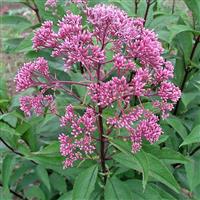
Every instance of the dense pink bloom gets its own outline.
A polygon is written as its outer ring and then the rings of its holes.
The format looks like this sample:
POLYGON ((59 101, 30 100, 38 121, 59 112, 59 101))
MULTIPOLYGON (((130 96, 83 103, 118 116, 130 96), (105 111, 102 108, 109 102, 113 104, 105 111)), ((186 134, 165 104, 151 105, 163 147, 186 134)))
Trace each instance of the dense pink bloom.
POLYGON ((143 109, 139 107, 138 107, 136 108, 135 108, 130 112, 128 114, 124 113, 119 117, 108 118, 107 121, 108 124, 113 125, 115 126, 113 127, 120 128, 125 128, 130 131, 132 131, 132 127, 135 121, 139 120, 142 116, 143 112, 143 109))
POLYGON ((165 62, 164 65, 166 65, 162 68, 159 68, 155 70, 155 75, 156 75, 155 79, 157 82, 161 82, 167 80, 174 77, 173 76, 174 67, 171 62, 165 62))
POLYGON ((47 0, 45 4, 46 9, 47 8, 51 7, 49 8, 55 8, 56 7, 58 2, 61 1, 59 2, 66 1, 66 5, 68 3, 73 3, 78 4, 76 5, 82 4, 86 5, 87 4, 87 0, 47 0))
POLYGON ((75 15, 69 11, 68 10, 66 14, 59 23, 58 38, 61 39, 70 38, 81 33, 82 29, 82 17, 78 15, 75 15))
POLYGON ((158 123, 157 123, 159 119, 158 118, 158 117, 154 115, 154 114, 147 111, 147 113, 145 113, 145 119, 140 121, 135 130, 134 128, 131 134, 130 138, 132 142, 132 150, 134 153, 138 151, 141 147, 142 139, 142 137, 144 137, 151 143, 153 143, 158 140, 160 135, 161 135, 162 131, 162 130, 158 123))
POLYGON ((124 100, 125 102, 130 99, 129 98, 130 93, 129 92, 129 88, 125 77, 123 77, 120 79, 116 77, 113 77, 112 80, 109 81, 101 84, 95 83, 90 84, 89 89, 89 94, 94 102, 95 102, 99 105, 106 106, 112 104, 114 101, 119 100, 124 100))
POLYGON ((137 96, 145 96, 145 88, 144 88, 148 82, 149 80, 150 82, 150 75, 148 70, 147 69, 143 69, 141 68, 137 70, 135 75, 131 82, 132 87, 133 85, 134 95, 137 96))
POLYGON ((74 64, 78 62, 80 62, 85 66, 88 68, 95 67, 95 65, 99 62, 103 62, 105 58, 103 50, 102 52, 99 47, 92 44, 92 37, 91 33, 84 31, 84 32, 68 37, 65 38, 64 42, 59 45, 53 52, 53 56, 64 56, 65 66, 68 70, 74 64))
POLYGON ((58 140, 59 138, 60 144, 60 152, 62 156, 67 157, 67 158, 64 162, 64 166, 65 168, 70 167, 72 167, 74 162, 75 161, 82 158, 82 155, 78 152, 76 150, 76 146, 72 141, 72 139, 68 136, 64 134, 60 134, 58 140))
POLYGON ((94 27, 94 33, 101 42, 104 43, 110 39, 110 38, 118 35, 118 31, 122 29, 123 25, 127 24, 126 23, 127 18, 127 14, 121 10, 114 6, 110 5, 99 4, 92 8, 88 8, 87 10, 87 14, 88 20, 94 27))
POLYGON ((95 124, 96 120, 95 113, 92 108, 88 108, 82 117, 77 116, 74 112, 72 105, 67 105, 66 110, 65 116, 61 117, 61 126, 70 126, 71 130, 71 136, 67 136, 63 134, 60 135, 59 138, 61 144, 60 149, 61 155, 65 156, 66 158, 64 165, 66 167, 72 166, 73 162, 77 160, 82 158, 82 154, 92 154, 95 149, 93 142, 92 135, 96 129, 95 124))
POLYGON ((45 21, 40 28, 36 31, 35 30, 35 34, 32 40, 33 42, 33 48, 37 50, 41 49, 42 48, 53 48, 57 46, 57 36, 55 32, 53 30, 53 22, 51 21, 45 21))
POLYGON ((44 58, 40 57, 38 59, 33 62, 29 62, 24 64, 23 66, 18 72, 15 78, 16 86, 16 90, 18 91, 22 91, 30 87, 37 86, 39 81, 38 81, 37 77, 42 76, 48 79, 49 75, 49 70, 47 61, 44 58))
POLYGON ((114 66, 118 68, 118 70, 124 70, 122 69, 127 70, 136 70, 136 67, 134 62, 125 58, 125 56, 118 54, 117 53, 114 57, 114 66))
POLYGON ((155 101, 153 102, 153 106, 160 109, 162 116, 163 119, 167 118, 169 115, 169 111, 171 111, 174 107, 175 106, 171 103, 168 103, 164 101, 163 102, 155 101))
POLYGON ((157 39, 157 37, 154 32, 146 29, 143 29, 141 32, 139 37, 129 44, 128 43, 128 48, 127 50, 130 56, 134 57, 139 59, 141 64, 144 66, 149 66, 156 69, 160 68, 163 65, 164 61, 163 56, 162 58, 161 54, 163 51, 163 49, 160 42, 157 39))
POLYGON ((177 102, 181 95, 181 93, 180 89, 173 84, 174 83, 166 82, 162 82, 160 87, 158 91, 158 96, 159 96, 164 100, 171 100, 173 102, 177 102))
MULTIPOLYGON (((64 163, 64 167, 71 167, 76 160, 84 159, 85 154, 91 154, 95 149, 93 135, 99 123, 99 116, 104 117, 108 127, 119 129, 126 129, 132 144, 132 151, 136 152, 140 150, 143 138, 147 140, 151 143, 157 141, 162 132, 161 128, 158 123, 159 119, 157 115, 161 115, 162 118, 166 118, 180 97, 181 93, 180 89, 168 81, 173 77, 174 68, 171 62, 165 60, 162 55, 163 49, 155 33, 151 30, 144 28, 144 20, 140 18, 133 19, 124 12, 115 6, 100 4, 93 7, 88 7, 85 0, 72 0, 69 2, 79 4, 83 11, 83 17, 68 11, 64 17, 54 25, 52 21, 46 21, 42 25, 35 33, 33 40, 33 47, 37 50, 44 48, 51 50, 51 56, 61 58, 66 72, 71 73, 70 70, 76 73, 80 71, 82 76, 78 81, 88 82, 84 85, 77 82, 69 80, 61 81, 56 79, 56 76, 50 76, 47 62, 42 58, 38 58, 36 61, 27 63, 21 68, 15 78, 17 91, 22 91, 30 87, 39 86, 42 91, 39 96, 26 96, 21 98, 21 109, 29 116, 33 111, 37 114, 42 114, 47 106, 51 108, 53 99, 43 95, 47 89, 57 89, 60 87, 67 93, 77 99, 73 84, 84 86, 91 100, 88 104, 89 98, 80 96, 81 105, 87 102, 88 107, 82 116, 76 114, 72 105, 67 105, 65 115, 60 118, 61 127, 67 127, 66 134, 62 133, 59 137, 60 144, 60 152, 66 159, 64 163), (103 114, 107 108, 113 110, 112 117, 103 114), (149 110, 143 104, 147 102, 149 107, 154 107, 155 112, 149 110), (135 107, 131 108, 133 104, 135 107)), ((48 0, 45 6, 55 7, 57 0, 48 0)))
POLYGON ((45 108, 49 108, 49 109, 52 113, 56 113, 56 109, 55 104, 53 98, 53 96, 49 95, 44 96, 41 94, 42 95, 34 96, 24 96, 20 98, 20 107, 21 109, 26 115, 31 116, 32 113, 36 113, 36 115, 40 115, 44 114, 44 112, 45 108))

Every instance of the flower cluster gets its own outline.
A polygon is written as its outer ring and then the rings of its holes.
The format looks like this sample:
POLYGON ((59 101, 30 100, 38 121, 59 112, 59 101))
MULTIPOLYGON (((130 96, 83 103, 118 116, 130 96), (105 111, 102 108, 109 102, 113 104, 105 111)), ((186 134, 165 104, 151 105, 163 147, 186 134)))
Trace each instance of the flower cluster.
POLYGON ((53 8, 56 7, 57 3, 57 0, 47 0, 45 4, 45 7, 49 7, 53 8))
MULTIPOLYGON (((30 87, 39 86, 42 90, 42 95, 37 97, 23 97, 21 100, 21 109, 29 115, 34 109, 37 114, 41 114, 43 110, 42 106, 51 106, 52 100, 48 100, 44 93, 47 89, 51 88, 58 89, 60 86, 64 91, 84 104, 86 98, 78 96, 68 89, 64 84, 76 84, 86 88, 91 100, 87 106, 86 112, 81 117, 74 113, 74 109, 72 105, 67 105, 65 116, 61 117, 60 122, 63 127, 68 126, 67 134, 62 133, 59 138, 61 144, 60 149, 61 154, 66 158, 64 166, 71 167, 76 160, 83 158, 85 154, 90 154, 94 152, 95 146, 93 136, 97 124, 100 135, 105 128, 126 129, 132 144, 132 152, 137 152, 142 147, 142 137, 151 143, 155 142, 159 137, 162 132, 158 122, 159 120, 158 113, 165 119, 181 96, 181 90, 169 81, 173 76, 174 67, 172 63, 164 59, 162 55, 163 49, 154 32, 145 28, 143 19, 139 18, 135 19, 131 18, 123 11, 112 5, 99 4, 93 7, 82 6, 86 18, 67 11, 65 16, 59 21, 57 25, 50 21, 46 21, 42 25, 35 33, 33 40, 33 46, 36 51, 45 48, 50 49, 53 57, 61 58, 63 60, 64 70, 68 73, 72 68, 77 72, 81 71, 82 77, 88 84, 80 84, 80 82, 66 81, 60 81, 50 75, 47 62, 42 58, 38 58, 35 62, 26 63, 19 71, 15 79, 17 87, 17 91, 22 91, 30 87), (111 106, 113 111, 112 117, 104 116, 104 109, 109 108, 111 106), (102 118, 106 118, 107 126, 103 126, 102 118), (148 104, 149 110, 142 104, 148 100, 148 104), (82 26, 83 18, 89 24, 82 26), (156 106, 156 113, 153 112, 156 106), (134 104, 135 108, 131 108, 134 104)), ((46 4, 52 7, 56 5, 57 0, 48 0, 46 4)), ((80 0, 73 0, 72 3, 86 3, 86 1, 80 0)))
POLYGON ((35 86, 38 86, 38 82, 39 84, 39 81, 41 86, 41 82, 38 79, 38 77, 42 76, 44 78, 48 79, 49 77, 49 70, 47 61, 44 58, 40 57, 38 59, 33 62, 29 62, 24 64, 20 70, 18 72, 15 78, 16 86, 16 90, 19 91, 23 91, 28 88, 35 86))
POLYGON ((69 167, 73 165, 73 162, 79 159, 82 159, 82 151, 86 154, 92 154, 95 149, 94 142, 92 136, 95 130, 95 125, 96 119, 94 110, 90 108, 88 108, 82 117, 78 117, 74 112, 72 105, 67 105, 66 110, 65 116, 62 116, 60 122, 61 122, 61 126, 67 126, 69 125, 71 129, 71 133, 70 134, 74 137, 70 137, 62 133, 59 137, 60 145, 61 143, 60 149, 61 155, 65 156, 66 158, 65 162, 64 163, 64 167, 69 167))
POLYGON ((98 62, 103 62, 105 58, 104 51, 102 51, 100 47, 94 44, 93 40, 92 35, 89 31, 84 31, 81 24, 82 16, 75 15, 68 11, 66 16, 64 16, 62 20, 58 23, 59 29, 56 34, 53 30, 53 22, 49 21, 44 22, 41 28, 35 32, 35 35, 33 39, 33 47, 37 50, 44 48, 53 48, 52 55, 54 57, 60 57, 64 60, 66 69, 70 69, 73 64, 80 62, 85 65, 86 69, 96 66, 98 62))
MULTIPOLYGON (((55 8, 57 6, 58 2, 58 0, 47 0, 45 4, 45 6, 47 9, 50 8, 55 8)), ((69 3, 81 4, 86 5, 87 4, 87 0, 66 0, 66 4, 69 3)), ((65 0, 60 0, 61 2, 65 0)))
POLYGON ((49 108, 50 111, 55 114, 56 113, 56 109, 54 101, 52 95, 43 95, 41 94, 37 96, 24 96, 20 98, 20 107, 23 112, 24 110, 24 112, 27 116, 31 116, 31 113, 35 112, 37 115, 41 115, 45 113, 45 108, 49 108))
POLYGON ((142 141, 142 137, 144 137, 151 143, 157 141, 162 132, 161 128, 157 122, 159 121, 158 117, 151 112, 142 108, 138 106, 128 113, 124 113, 119 117, 108 118, 107 123, 107 124, 112 125, 116 128, 126 128, 130 134, 130 138, 132 142, 132 152, 136 152, 140 150, 142 141))
POLYGON ((111 104, 115 101, 117 100, 121 100, 128 101, 129 99, 129 88, 125 77, 123 77, 120 79, 116 77, 113 77, 112 80, 109 81, 101 84, 95 83, 90 84, 89 89, 89 94, 94 102, 95 102, 99 105, 103 106, 107 106, 111 104))
POLYGON ((132 152, 136 152, 141 149, 142 137, 144 137, 151 143, 153 143, 158 140, 162 132, 162 130, 158 123, 157 123, 159 120, 157 116, 150 112, 146 111, 144 114, 144 119, 140 121, 136 128, 132 130, 130 138, 132 142, 132 152))

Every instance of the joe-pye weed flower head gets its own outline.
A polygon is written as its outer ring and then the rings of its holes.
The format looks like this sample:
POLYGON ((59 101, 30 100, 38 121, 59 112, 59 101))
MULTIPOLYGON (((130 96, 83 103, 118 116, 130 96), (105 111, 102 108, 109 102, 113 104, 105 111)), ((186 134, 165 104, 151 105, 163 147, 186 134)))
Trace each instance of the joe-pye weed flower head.
MULTIPOLYGON (((65 16, 55 24, 51 21, 44 22, 40 28, 36 30, 33 40, 33 46, 36 51, 46 48, 52 51, 51 57, 60 58, 63 62, 63 69, 67 73, 79 66, 84 82, 62 81, 55 78, 55 75, 50 73, 48 66, 48 62, 43 58, 39 58, 35 61, 27 63, 21 68, 15 78, 17 91, 22 91, 31 87, 40 87, 41 89, 38 97, 21 97, 21 109, 29 116, 35 111, 36 115, 43 114, 44 110, 41 106, 49 107, 52 112, 58 114, 53 103, 55 97, 46 95, 46 90, 61 90, 79 101, 85 107, 85 111, 82 115, 78 114, 73 105, 66 105, 66 110, 65 115, 60 117, 61 126, 65 128, 65 132, 61 133, 59 137, 61 155, 65 157, 64 167, 69 167, 73 166, 76 160, 84 159, 86 155, 93 154, 96 148, 96 143, 109 142, 103 134, 111 135, 114 137, 120 137, 115 129, 125 129, 128 135, 128 139, 132 142, 132 152, 135 153, 141 149, 143 138, 152 143, 158 140, 162 132, 159 122, 159 116, 166 118, 181 95, 180 89, 168 80, 173 77, 173 72, 174 68, 171 62, 167 61, 162 57, 163 49, 154 32, 145 28, 143 19, 139 18, 134 19, 130 17, 123 11, 112 5, 108 5, 100 4, 93 7, 87 7, 86 2, 74 2, 77 3, 84 3, 84 13, 87 19, 87 25, 82 26, 83 21, 82 16, 67 11, 65 16), (86 88, 90 99, 89 104, 84 104, 84 96, 79 96, 72 91, 68 89, 68 85, 76 85, 86 88), (147 109, 145 103, 147 100, 154 109, 147 109), (108 112, 104 116, 104 111, 109 109, 113 110, 109 117, 108 112), (53 26, 57 27, 55 32, 53 26), (96 138, 97 133, 100 137, 96 138)), ((57 1, 47 1, 47 5, 54 7, 57 1)))

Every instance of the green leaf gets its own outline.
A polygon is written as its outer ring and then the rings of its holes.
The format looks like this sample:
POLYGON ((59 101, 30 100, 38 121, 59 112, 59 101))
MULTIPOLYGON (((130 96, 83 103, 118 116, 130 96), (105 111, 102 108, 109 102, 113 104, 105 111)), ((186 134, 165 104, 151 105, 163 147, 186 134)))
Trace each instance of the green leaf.
POLYGON ((129 188, 130 189, 133 196, 132 200, 161 200, 161 197, 159 193, 155 187, 155 186, 148 184, 145 190, 143 190, 142 186, 142 182, 141 180, 133 179, 135 180, 130 179, 132 180, 127 180, 126 183, 129 188))
POLYGON ((123 182, 116 177, 114 175, 112 178, 108 179, 105 187, 105 200, 124 200, 122 199, 126 200, 133 199, 131 193, 131 191, 127 186, 125 182, 123 182))
POLYGON ((13 127, 16 127, 17 121, 17 117, 15 116, 11 113, 6 113, 0 116, 0 121, 1 119, 9 124, 13 127))
POLYGON ((57 154, 60 155, 59 150, 59 142, 57 141, 52 141, 50 144, 41 150, 37 152, 33 152, 33 154, 38 155, 36 154, 45 155, 50 155, 55 154, 53 155, 57 154))
POLYGON ((124 142, 120 140, 114 139, 116 140, 112 140, 112 138, 110 141, 112 145, 113 145, 120 150, 120 151, 129 156, 130 160, 134 161, 132 162, 137 162, 141 169, 142 169, 143 177, 143 187, 144 189, 146 185, 148 180, 149 168, 148 157, 147 159, 146 153, 141 150, 141 151, 136 154, 132 154, 130 151, 131 147, 130 146, 127 142, 124 142))
MULTIPOLYGON (((6 28, 11 29, 11 30, 17 32, 15 33, 20 33, 27 29, 28 27, 29 29, 32 25, 31 22, 24 17, 16 15, 4 15, 0 16, 1 25, 6 28)), ((6 34, 4 37, 8 37, 6 34)))
POLYGON ((58 191, 62 193, 65 193, 67 189, 67 187, 66 182, 64 177, 54 172, 50 177, 50 181, 53 188, 58 191))
POLYGON ((48 10, 45 9, 45 4, 46 0, 36 0, 34 1, 37 6, 39 10, 39 14, 43 20, 51 20, 55 22, 56 22, 57 18, 53 16, 52 11, 48 10))
POLYGON ((14 16, 8 15, 3 15, 1 16, 0 17, 1 23, 4 24, 9 25, 7 24, 12 25, 13 25, 17 26, 18 24, 23 23, 30 25, 31 25, 31 22, 24 17, 20 16, 15 15, 17 16, 12 15, 14 16))
POLYGON ((38 155, 29 154, 31 155, 27 155, 26 157, 27 159, 32 160, 38 163, 39 164, 43 165, 44 167, 49 169, 53 166, 54 167, 61 167, 62 165, 63 157, 59 156, 49 156, 37 154, 38 155))
MULTIPOLYGON (((148 159, 149 163, 149 175, 157 180, 171 188, 173 190, 177 192, 179 192, 179 186, 174 177, 169 170, 159 159, 152 155, 148 153, 146 155, 148 159)), ((130 157, 130 156, 120 153, 114 156, 113 155, 113 159, 117 161, 123 165, 129 168, 134 169, 138 171, 142 171, 141 167, 138 165, 137 161, 131 158, 130 157)))
MULTIPOLYGON (((7 80, 5 78, 1 78, 0 81, 0 97, 1 99, 5 99, 5 100, 9 98, 8 93, 7 80)), ((0 72, 3 73, 7 73, 5 72, 0 72)))
POLYGON ((29 199, 46 200, 45 199, 45 195, 43 191, 37 186, 32 186, 27 189, 29 190, 25 190, 25 196, 29 199))
POLYGON ((185 138, 183 142, 180 146, 186 145, 194 143, 199 143, 200 141, 200 125, 197 125, 197 126, 193 128, 190 134, 185 138))
POLYGON ((72 191, 64 193, 61 197, 60 196, 58 200, 72 200, 72 191))
POLYGON ((95 165, 91 167, 87 169, 86 169, 76 178, 73 191, 73 200, 81 200, 79 199, 85 200, 89 199, 90 195, 92 192, 94 190, 97 177, 98 170, 98 166, 96 165, 95 165))
POLYGON ((200 24, 200 1, 198 0, 184 0, 184 1, 188 8, 192 11, 193 15, 199 24, 200 24))
POLYGON ((169 34, 168 42, 171 43, 172 41, 176 36, 177 35, 183 32, 190 32, 198 34, 200 34, 200 32, 194 30, 190 27, 186 25, 176 24, 172 25, 171 25, 167 27, 169 30, 170 31, 169 34))
POLYGON ((149 153, 164 161, 166 161, 171 164, 179 163, 183 163, 184 164, 190 161, 190 160, 185 157, 185 156, 178 152, 166 147, 161 149, 157 146, 151 145, 143 145, 143 150, 147 153, 149 153))
POLYGON ((50 182, 49 181, 49 177, 46 169, 40 165, 39 164, 36 168, 36 171, 38 176, 50 192, 51 189, 50 182))
POLYGON ((10 154, 9 154, 7 155, 6 155, 3 161, 2 168, 2 179, 3 187, 6 188, 4 189, 9 188, 9 183, 13 168, 14 168, 15 159, 14 155, 10 154))
POLYGON ((115 154, 113 157, 113 159, 121 164, 126 167, 132 169, 136 170, 140 172, 142 172, 142 169, 138 164, 135 158, 131 156, 131 157, 126 154, 125 154, 121 152, 122 153, 115 154))
POLYGON ((200 94, 197 90, 197 92, 189 92, 185 93, 187 92, 182 93, 181 101, 182 101, 186 108, 195 98, 200 98, 200 94))
POLYGON ((177 23, 178 20, 178 16, 173 16, 168 14, 164 14, 164 15, 155 16, 154 18, 149 25, 148 28, 150 28, 156 31, 159 30, 163 30, 164 27, 177 23))
POLYGON ((176 180, 172 174, 169 170, 159 159, 152 155, 148 153, 148 157, 150 166, 150 175, 157 180, 166 185, 173 190, 179 194, 180 188, 176 180))
POLYGON ((8 143, 12 145, 11 146, 15 147, 16 145, 17 138, 21 135, 17 132, 16 132, 14 128, 12 128, 8 125, 2 122, 0 122, 0 137, 4 139, 5 141, 10 142, 8 143))
POLYGON ((181 137, 183 140, 187 135, 187 131, 185 127, 180 119, 174 116, 172 117, 171 117, 165 120, 170 126, 172 126, 181 137))
POLYGON ((200 154, 196 154, 198 155, 194 155, 190 162, 186 164, 185 165, 185 169, 187 178, 189 185, 190 191, 194 191, 195 188, 199 185, 200 185, 200 173, 197 172, 199 172, 200 160, 200 154))
POLYGON ((17 47, 16 46, 15 52, 27 52, 31 50, 32 50, 32 42, 33 34, 31 33, 30 35, 23 39, 17 47))

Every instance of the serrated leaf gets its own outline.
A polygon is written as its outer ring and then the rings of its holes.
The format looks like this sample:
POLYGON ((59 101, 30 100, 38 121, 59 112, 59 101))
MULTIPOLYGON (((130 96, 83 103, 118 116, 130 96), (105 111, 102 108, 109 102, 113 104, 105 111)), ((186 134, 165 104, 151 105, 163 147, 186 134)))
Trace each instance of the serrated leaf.
POLYGON ((42 165, 47 168, 52 167, 50 166, 57 167, 61 167, 62 165, 63 157, 59 156, 52 156, 40 155, 38 154, 36 155, 31 154, 26 156, 27 159, 35 161, 37 163, 42 165))
POLYGON ((96 180, 97 178, 98 171, 98 167, 99 166, 95 165, 91 167, 87 169, 86 169, 76 178, 73 190, 73 200, 81 200, 79 199, 85 200, 89 199, 89 198, 95 187, 96 180))

